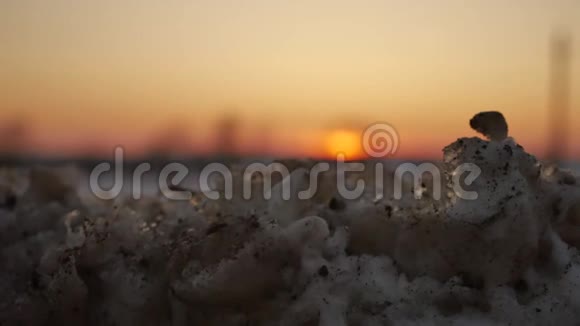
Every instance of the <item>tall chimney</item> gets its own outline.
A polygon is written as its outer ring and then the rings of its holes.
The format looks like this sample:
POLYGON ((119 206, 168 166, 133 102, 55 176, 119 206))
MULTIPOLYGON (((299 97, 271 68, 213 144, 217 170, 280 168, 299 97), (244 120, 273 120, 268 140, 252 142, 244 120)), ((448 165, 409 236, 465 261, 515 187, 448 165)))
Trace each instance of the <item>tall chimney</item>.
POLYGON ((571 67, 571 37, 569 33, 561 31, 553 34, 551 41, 550 58, 549 104, 549 138, 548 158, 553 161, 559 161, 563 159, 566 153, 568 146, 568 126, 570 106, 570 79, 571 75, 570 71, 571 67))

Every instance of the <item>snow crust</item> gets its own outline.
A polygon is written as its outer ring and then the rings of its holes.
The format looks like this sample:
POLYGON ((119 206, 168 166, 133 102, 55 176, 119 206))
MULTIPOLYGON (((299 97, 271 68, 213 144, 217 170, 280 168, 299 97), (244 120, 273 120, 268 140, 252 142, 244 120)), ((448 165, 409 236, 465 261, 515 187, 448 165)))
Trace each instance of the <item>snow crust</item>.
MULTIPOLYGON (((577 177, 554 166, 544 166, 510 138, 489 141, 476 138, 461 138, 444 149, 442 166, 449 182, 455 169, 463 163, 477 164, 483 173, 469 188, 478 191, 478 200, 463 200, 446 186, 446 197, 436 202, 428 194, 417 200, 410 191, 401 201, 388 196, 378 199, 368 196, 348 201, 336 197, 329 177, 322 186, 323 193, 310 201, 283 201, 275 187, 270 202, 211 201, 197 195, 190 201, 172 201, 156 196, 137 201, 126 198, 105 202, 89 196, 80 196, 66 183, 73 179, 69 171, 1 171, 0 247, 0 320, 5 324, 47 325, 324 325, 576 325, 580 319, 580 190, 577 177)), ((306 169, 298 167, 287 182, 304 185, 306 169)))

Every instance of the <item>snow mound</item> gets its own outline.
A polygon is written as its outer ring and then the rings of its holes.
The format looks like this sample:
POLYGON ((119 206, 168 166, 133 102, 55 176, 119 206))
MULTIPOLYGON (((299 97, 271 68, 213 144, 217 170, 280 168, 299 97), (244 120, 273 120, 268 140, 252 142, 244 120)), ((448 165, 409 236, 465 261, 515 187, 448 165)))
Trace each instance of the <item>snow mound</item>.
MULTIPOLYGON (((544 166, 507 135, 507 125, 495 126, 480 116, 474 124, 485 133, 493 133, 489 140, 462 138, 443 149, 444 198, 406 196, 399 200, 388 195, 378 198, 363 196, 356 200, 343 200, 337 194, 331 177, 321 178, 323 194, 305 202, 293 195, 289 201, 282 198, 281 184, 305 186, 309 176, 305 164, 297 163, 287 180, 279 180, 273 189, 270 201, 212 200, 197 195, 190 201, 173 201, 160 197, 106 201, 79 195, 69 186, 79 173, 58 171, 2 170, 0 189, 0 324, 149 325, 433 325, 577 324, 580 316, 580 187, 575 176, 554 166, 544 166), (476 200, 465 199, 452 190, 457 168, 472 163, 481 169, 479 176, 464 188, 478 193, 476 200)), ((393 165, 389 165, 384 175, 393 174, 393 165)))

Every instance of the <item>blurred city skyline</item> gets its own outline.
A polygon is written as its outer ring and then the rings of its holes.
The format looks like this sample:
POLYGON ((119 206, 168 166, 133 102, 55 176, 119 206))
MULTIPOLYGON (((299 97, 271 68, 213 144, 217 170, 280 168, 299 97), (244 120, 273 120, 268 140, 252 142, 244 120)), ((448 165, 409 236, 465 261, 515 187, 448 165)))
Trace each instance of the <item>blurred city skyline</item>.
POLYGON ((564 28, 571 36, 569 109, 569 146, 564 151, 566 158, 580 159, 580 148, 572 143, 580 137, 580 39, 580 2, 571 0, 498 1, 439 1, 418 4, 405 1, 239 1, 139 1, 5 0, 0 6, 0 151, 50 156, 110 156, 115 145, 124 145, 129 155, 139 156, 154 153, 206 155, 229 151, 239 154, 326 157, 341 146, 332 144, 376 121, 387 121, 399 131, 401 143, 397 158, 440 158, 441 148, 459 137, 475 135, 466 121, 478 111, 498 110, 504 113, 510 126, 510 135, 536 155, 547 155, 550 145, 550 44, 553 33, 564 28))

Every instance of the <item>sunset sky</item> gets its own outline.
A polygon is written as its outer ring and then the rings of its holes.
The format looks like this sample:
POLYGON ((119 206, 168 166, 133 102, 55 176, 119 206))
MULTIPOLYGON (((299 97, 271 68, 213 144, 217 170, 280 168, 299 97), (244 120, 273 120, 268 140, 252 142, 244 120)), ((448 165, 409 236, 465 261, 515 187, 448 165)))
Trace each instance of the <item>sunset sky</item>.
MULTIPOLYGON (((389 0, 340 1, 210 0, 137 0, 133 1, 111 0, 1 0, 0 11, 0 128, 20 120, 28 129, 20 145, 28 151, 44 155, 110 154, 114 145, 121 144, 136 156, 156 147, 173 147, 184 153, 212 152, 220 120, 236 121, 237 150, 246 153, 264 152, 281 155, 324 155, 329 137, 341 130, 358 130, 375 121, 388 122, 398 130, 400 138, 398 157, 439 157, 441 148, 458 137, 475 135, 468 127, 468 119, 480 110, 502 110, 510 124, 510 133, 530 151, 541 154, 546 148, 549 41, 553 30, 567 29, 574 40, 570 126, 573 140, 580 138, 580 0, 397 1, 389 0)), ((580 145, 569 147, 570 156, 580 160, 580 145)))

